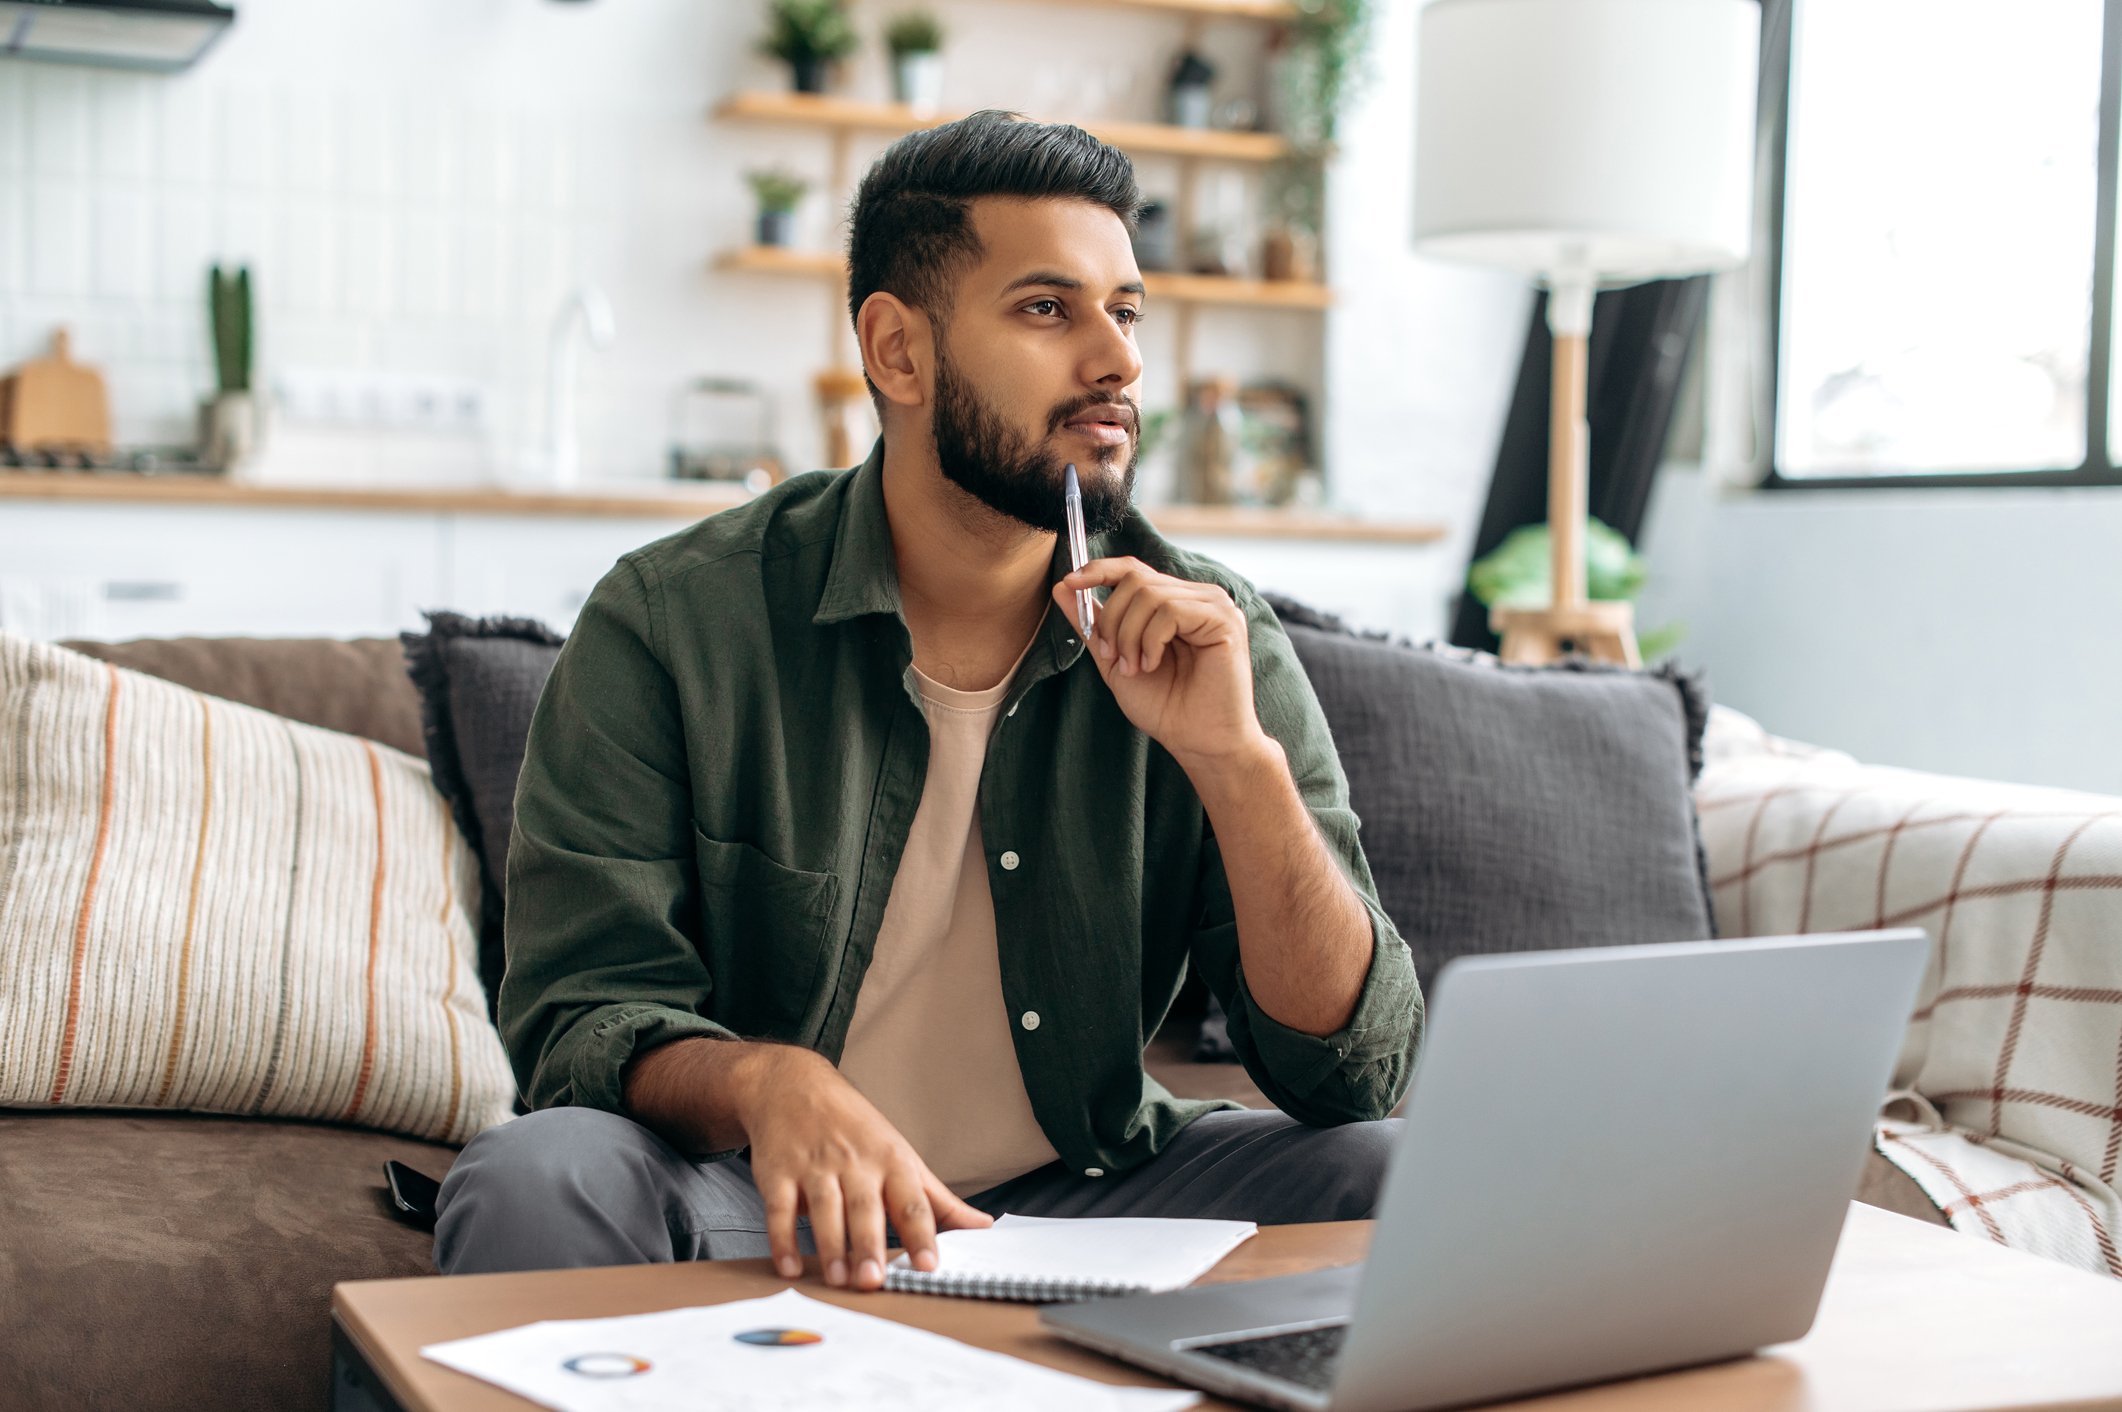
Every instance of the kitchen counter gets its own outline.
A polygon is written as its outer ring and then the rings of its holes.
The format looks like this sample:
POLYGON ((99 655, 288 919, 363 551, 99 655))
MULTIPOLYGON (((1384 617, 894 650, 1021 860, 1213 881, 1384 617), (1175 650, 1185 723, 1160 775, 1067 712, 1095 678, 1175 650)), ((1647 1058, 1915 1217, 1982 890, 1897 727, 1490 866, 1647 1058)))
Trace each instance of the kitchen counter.
MULTIPOLYGON (((0 471, 0 500, 24 500, 392 512, 498 514, 561 517, 699 519, 749 500, 742 488, 701 483, 643 483, 567 491, 470 486, 441 488, 263 485, 206 476, 44 471, 0 471)), ((1443 524, 1420 522, 1381 522, 1319 512, 1252 507, 1170 505, 1145 507, 1160 531, 1171 536, 1260 538, 1415 545, 1442 541, 1449 532, 1443 524)))

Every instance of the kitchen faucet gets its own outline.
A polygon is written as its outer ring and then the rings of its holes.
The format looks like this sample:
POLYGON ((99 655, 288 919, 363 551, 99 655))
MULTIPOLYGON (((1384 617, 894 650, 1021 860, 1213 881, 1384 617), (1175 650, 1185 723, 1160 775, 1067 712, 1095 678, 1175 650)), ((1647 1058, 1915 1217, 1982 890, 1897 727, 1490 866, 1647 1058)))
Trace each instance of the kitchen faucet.
POLYGON ((592 285, 582 285, 569 294, 555 317, 549 342, 547 405, 547 452, 544 466, 551 485, 572 488, 579 480, 579 451, 574 397, 579 351, 576 335, 578 325, 592 348, 608 348, 616 338, 611 305, 601 290, 592 285))

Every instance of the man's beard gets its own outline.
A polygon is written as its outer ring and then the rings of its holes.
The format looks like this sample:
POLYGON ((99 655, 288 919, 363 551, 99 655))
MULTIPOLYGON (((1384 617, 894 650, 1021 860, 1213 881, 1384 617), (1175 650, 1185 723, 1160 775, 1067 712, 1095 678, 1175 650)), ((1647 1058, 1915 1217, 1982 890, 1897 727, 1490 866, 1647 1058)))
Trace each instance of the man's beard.
MULTIPOLYGON (((939 349, 932 425, 942 474, 991 509, 1041 532, 1064 533, 1066 528, 1063 499, 1065 462, 1018 433, 966 383, 939 349)), ((1047 419, 1050 433, 1088 409, 1125 406, 1121 419, 1128 429, 1127 464, 1119 476, 1089 473, 1079 461, 1079 477, 1087 535, 1109 532, 1121 524, 1131 503, 1139 444, 1139 408, 1125 395, 1117 399, 1090 396, 1055 409, 1047 419)), ((1096 448, 1087 459, 1109 468, 1123 447, 1096 448)))

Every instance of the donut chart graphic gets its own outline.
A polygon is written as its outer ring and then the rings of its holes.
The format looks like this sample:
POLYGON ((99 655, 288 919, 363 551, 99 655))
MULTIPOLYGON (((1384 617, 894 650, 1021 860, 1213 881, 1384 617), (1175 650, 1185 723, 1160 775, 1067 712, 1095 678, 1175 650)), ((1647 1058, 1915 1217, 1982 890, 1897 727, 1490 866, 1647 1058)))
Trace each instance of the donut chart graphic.
POLYGON ((733 1336, 736 1342, 757 1346, 788 1347, 815 1345, 823 1342, 823 1336, 811 1330, 787 1328, 763 1328, 739 1332, 733 1336))
POLYGON ((562 1368, 579 1376, 596 1379, 615 1379, 632 1377, 649 1371, 652 1366, 649 1361, 632 1355, 610 1352, 591 1352, 568 1358, 561 1363, 562 1368))

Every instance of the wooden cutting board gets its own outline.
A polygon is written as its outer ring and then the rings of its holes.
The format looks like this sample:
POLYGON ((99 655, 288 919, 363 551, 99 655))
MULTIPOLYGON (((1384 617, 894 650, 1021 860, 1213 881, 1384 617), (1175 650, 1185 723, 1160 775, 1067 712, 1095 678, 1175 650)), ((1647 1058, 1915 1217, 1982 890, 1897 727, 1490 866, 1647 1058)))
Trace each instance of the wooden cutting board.
POLYGON ((20 449, 109 451, 111 438, 107 395, 103 377, 93 368, 70 360, 68 331, 62 328, 53 331, 50 356, 27 362, 7 377, 0 391, 0 439, 20 449))

